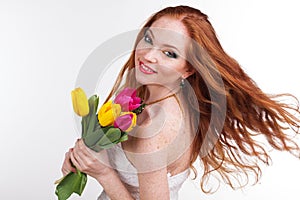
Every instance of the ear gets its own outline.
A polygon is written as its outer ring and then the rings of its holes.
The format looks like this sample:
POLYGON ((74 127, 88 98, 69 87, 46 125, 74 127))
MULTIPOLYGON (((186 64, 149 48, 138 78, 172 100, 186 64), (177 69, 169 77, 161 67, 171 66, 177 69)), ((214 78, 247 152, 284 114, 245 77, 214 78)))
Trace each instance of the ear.
POLYGON ((185 79, 189 77, 191 75, 195 73, 195 69, 194 68, 190 68, 186 70, 185 73, 182 74, 182 78, 185 79))

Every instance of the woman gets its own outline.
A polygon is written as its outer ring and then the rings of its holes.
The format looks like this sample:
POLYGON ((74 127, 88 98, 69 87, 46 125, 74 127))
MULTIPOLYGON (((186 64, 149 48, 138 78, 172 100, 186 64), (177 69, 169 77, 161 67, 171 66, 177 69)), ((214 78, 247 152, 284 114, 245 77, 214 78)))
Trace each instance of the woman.
POLYGON ((109 166, 98 160, 87 148, 81 140, 77 141, 74 147, 66 155, 62 170, 64 175, 73 169, 69 160, 80 170, 95 178, 105 190, 98 199, 177 199, 177 193, 189 174, 189 168, 193 169, 196 174, 193 164, 199 156, 203 169, 203 174, 201 178, 201 187, 204 192, 210 192, 209 188, 205 187, 208 179, 213 175, 217 175, 233 188, 244 186, 252 179, 248 176, 254 175, 256 183, 261 175, 258 160, 268 164, 270 157, 266 149, 256 137, 264 135, 268 144, 277 150, 286 151, 299 155, 300 148, 285 131, 288 127, 298 134, 300 121, 298 105, 294 107, 279 101, 279 97, 285 95, 269 96, 262 92, 250 77, 244 72, 236 61, 225 53, 216 36, 215 32, 206 15, 196 9, 185 6, 179 6, 166 8, 151 16, 137 37, 135 47, 129 59, 122 69, 108 99, 123 87, 138 87, 138 93, 148 105, 138 118, 138 127, 131 132, 128 140, 115 148, 100 152, 102 159, 109 159, 109 166), (121 86, 122 77, 126 77, 125 83, 121 86))

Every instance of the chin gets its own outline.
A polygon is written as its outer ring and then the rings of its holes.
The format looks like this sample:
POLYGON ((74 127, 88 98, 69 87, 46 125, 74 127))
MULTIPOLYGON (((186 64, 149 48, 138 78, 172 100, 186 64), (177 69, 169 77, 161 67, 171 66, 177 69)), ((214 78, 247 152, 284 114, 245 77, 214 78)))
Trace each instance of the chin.
POLYGON ((147 85, 151 83, 144 77, 140 75, 136 74, 136 80, 139 84, 143 85, 147 85))
POLYGON ((152 79, 150 81, 150 78, 146 76, 141 73, 136 72, 136 77, 135 77, 137 82, 141 85, 146 85, 157 84, 157 82, 152 79))

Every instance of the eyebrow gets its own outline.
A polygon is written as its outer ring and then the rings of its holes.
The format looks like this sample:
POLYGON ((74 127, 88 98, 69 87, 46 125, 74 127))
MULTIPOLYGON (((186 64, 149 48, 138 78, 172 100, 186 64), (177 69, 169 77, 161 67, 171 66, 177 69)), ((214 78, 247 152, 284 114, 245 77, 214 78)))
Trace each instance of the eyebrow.
MULTIPOLYGON (((182 54, 180 50, 179 52, 179 49, 172 45, 168 44, 162 44, 163 46, 175 49, 176 50, 180 53, 178 54, 182 54)), ((145 35, 148 31, 149 32, 152 38, 155 39, 154 35, 151 29, 149 28, 147 28, 144 33, 145 35)))

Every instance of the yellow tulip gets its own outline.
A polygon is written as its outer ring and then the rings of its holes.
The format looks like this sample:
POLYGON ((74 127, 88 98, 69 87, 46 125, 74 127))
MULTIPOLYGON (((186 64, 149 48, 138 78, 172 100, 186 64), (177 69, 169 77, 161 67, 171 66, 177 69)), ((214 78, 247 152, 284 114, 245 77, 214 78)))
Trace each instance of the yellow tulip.
POLYGON ((78 115, 83 117, 89 114, 89 107, 88 100, 84 91, 80 88, 76 88, 71 92, 73 108, 75 113, 78 115))
POLYGON ((111 100, 107 102, 100 108, 100 109, 98 113, 98 118, 99 122, 103 127, 112 125, 115 119, 120 115, 121 111, 121 106, 118 104, 113 104, 111 100))

